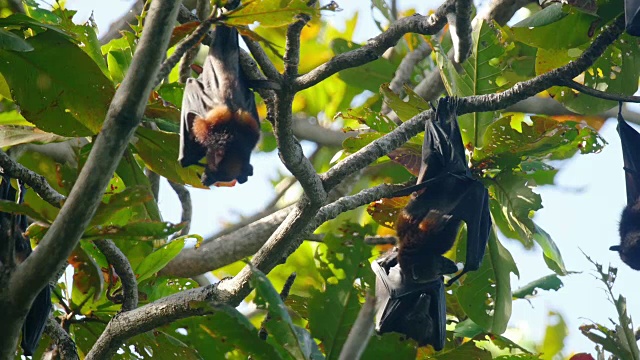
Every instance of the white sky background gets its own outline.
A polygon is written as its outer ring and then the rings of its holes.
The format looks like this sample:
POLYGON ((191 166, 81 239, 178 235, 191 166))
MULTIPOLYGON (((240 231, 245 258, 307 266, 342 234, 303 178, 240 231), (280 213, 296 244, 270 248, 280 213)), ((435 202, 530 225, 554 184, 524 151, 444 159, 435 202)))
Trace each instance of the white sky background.
MULTIPOLYGON (((617 230, 619 217, 626 200, 620 141, 615 129, 615 120, 609 120, 599 132, 609 144, 600 154, 577 156, 560 164, 562 169, 556 178, 556 185, 540 187, 535 191, 541 194, 545 208, 536 213, 535 221, 550 234, 560 249, 568 270, 583 272, 562 278, 565 287, 557 292, 544 292, 529 302, 521 300, 514 302, 510 325, 525 331, 525 338, 540 341, 543 337, 548 311, 557 311, 562 314, 569 328, 570 335, 565 344, 565 354, 572 352, 592 352, 594 345, 579 333, 578 326, 591 320, 610 327, 609 318, 616 319, 615 306, 608 301, 602 283, 593 278, 591 264, 587 262, 581 250, 605 266, 610 263, 619 268, 615 291, 622 292, 627 299, 629 314, 640 320, 640 295, 637 290, 638 274, 622 263, 616 254, 607 249, 619 241, 617 230)), ((286 172, 275 152, 270 154, 253 154, 252 161, 255 175, 245 184, 230 188, 215 188, 210 191, 191 189, 195 217, 190 231, 206 236, 219 230, 224 222, 232 222, 238 219, 238 214, 249 215, 260 209, 271 200, 274 190, 270 181, 277 177, 278 172, 286 172)), ((77 22, 85 21, 92 12, 101 32, 106 32, 109 24, 130 8, 132 1, 103 1, 67 0, 67 7, 79 11, 75 18, 77 22)), ((539 248, 527 252, 517 241, 502 239, 503 244, 511 251, 520 271, 520 278, 513 277, 512 286, 515 289, 549 273, 539 248)), ((360 12, 355 41, 362 42, 380 32, 371 19, 368 1, 337 0, 343 12, 325 14, 326 18, 337 27, 343 28, 343 22, 354 15, 355 10, 360 12)), ((160 207, 166 220, 177 222, 180 217, 180 206, 175 195, 164 181, 160 196, 160 207)), ((443 1, 398 0, 401 9, 414 7, 421 13, 437 7, 443 1)), ((488 1, 476 1, 480 9, 488 1)), ((515 334, 508 332, 508 336, 517 341, 515 334)), ((310 146, 304 146, 308 153, 310 146)))

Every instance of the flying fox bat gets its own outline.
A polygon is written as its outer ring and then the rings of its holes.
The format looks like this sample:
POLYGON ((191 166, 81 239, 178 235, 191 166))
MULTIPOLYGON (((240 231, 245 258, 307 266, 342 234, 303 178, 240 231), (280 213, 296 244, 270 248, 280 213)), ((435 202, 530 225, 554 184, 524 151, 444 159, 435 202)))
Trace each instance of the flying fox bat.
MULTIPOLYGON (((37 348, 51 310, 51 291, 48 283, 36 297, 31 307, 23 324, 21 345, 24 356, 32 356, 37 348)), ((20 263, 26 259, 32 252, 30 241, 24 233, 28 225, 27 220, 25 215, 18 215, 0 212, 0 225, 3 229, 2 236, 8 236, 7 240, 15 242, 14 249, 16 262, 20 263)), ((19 193, 11 186, 9 177, 3 174, 0 186, 0 198, 4 200, 15 201, 22 204, 26 190, 23 185, 19 184, 20 189, 19 193)))
POLYGON ((186 82, 181 112, 180 146, 178 159, 182 167, 193 165, 201 166, 205 169, 200 179, 204 185, 233 186, 236 182, 243 183, 254 173, 250 161, 251 153, 259 138, 260 126, 253 93, 250 89, 239 63, 239 42, 237 29, 218 24, 214 31, 202 72, 198 78, 191 78, 186 82), (204 156, 205 164, 199 163, 204 156))
POLYGON ((415 280, 431 279, 435 273, 439 273, 441 265, 440 257, 453 246, 462 220, 467 224, 467 245, 466 260, 463 270, 448 283, 454 282, 466 272, 478 269, 483 258, 491 227, 488 192, 481 182, 473 178, 466 162, 465 153, 456 116, 457 99, 448 97, 439 99, 435 120, 426 122, 422 154, 422 163, 416 185, 399 191, 396 196, 414 192, 410 201, 400 214, 397 221, 397 232, 399 239, 398 261, 402 269, 415 280))
POLYGON ((626 29, 627 33, 634 36, 640 36, 640 0, 625 0, 624 4, 624 8, 626 29))
POLYGON ((446 304, 442 274, 457 272, 457 266, 450 260, 442 257, 442 263, 448 265, 442 268, 443 273, 435 274, 431 280, 419 282, 405 275, 397 261, 397 248, 395 248, 371 264, 376 276, 376 324, 375 328, 378 333, 395 332, 401 333, 417 341, 419 346, 432 345, 437 352, 445 346, 446 332, 446 304))
POLYGON ((430 342, 436 349, 444 346, 443 333, 445 309, 442 275, 457 272, 458 268, 452 261, 442 256, 454 245, 462 220, 467 224, 467 244, 466 261, 462 270, 448 282, 448 286, 467 272, 478 269, 483 258, 491 227, 488 192, 480 182, 473 178, 465 160, 465 152, 456 118, 457 99, 453 98, 440 98, 434 121, 426 121, 422 155, 422 163, 416 185, 397 192, 394 197, 413 193, 410 201, 398 216, 396 229, 399 240, 397 252, 382 258, 381 263, 392 263, 397 265, 377 266, 387 270, 377 270, 377 301, 380 305, 377 320, 378 332, 397 331, 415 339, 422 345, 430 342), (417 313, 422 314, 415 319, 426 319, 414 324, 409 319, 417 313), (407 319, 404 324, 396 324, 397 319, 407 319), (380 284, 384 285, 387 290, 380 290, 380 284))
POLYGON ((609 250, 618 251, 622 261, 635 270, 640 270, 640 191, 640 134, 629 125, 621 115, 622 103, 620 103, 618 115, 618 124, 617 129, 621 140, 624 164, 627 198, 627 204, 622 214, 619 226, 620 239, 620 245, 611 246, 609 250))

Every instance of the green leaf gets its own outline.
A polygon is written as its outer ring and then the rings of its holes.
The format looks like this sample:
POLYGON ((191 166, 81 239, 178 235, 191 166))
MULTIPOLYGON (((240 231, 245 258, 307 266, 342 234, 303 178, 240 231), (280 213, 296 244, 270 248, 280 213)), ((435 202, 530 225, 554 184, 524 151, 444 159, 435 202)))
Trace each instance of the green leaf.
POLYGON ((122 82, 131 63, 133 57, 133 53, 135 49, 133 44, 134 40, 134 35, 129 32, 124 32, 122 37, 113 39, 108 43, 102 46, 101 50, 103 55, 106 55, 108 70, 112 81, 116 84, 122 82))
POLYGON ((172 241, 148 255, 136 268, 135 273, 139 283, 140 282, 156 273, 166 266, 172 259, 180 253, 184 246, 184 239, 177 239, 172 241))
POLYGON ((0 147, 9 147, 21 144, 29 143, 38 144, 42 144, 65 141, 69 139, 69 138, 50 133, 44 132, 32 126, 0 126, 0 147))
POLYGON ((142 127, 138 127, 136 131, 137 141, 134 142, 134 146, 138 154, 149 168, 160 175, 165 177, 171 181, 178 183, 191 185, 198 188, 207 188, 200 183, 200 178, 196 172, 197 166, 193 166, 186 168, 181 167, 177 160, 178 159, 179 143, 179 134, 160 131, 156 131, 142 127))
POLYGON ((72 303, 81 307, 80 312, 83 313, 91 308, 91 304, 102 296, 104 284, 103 276, 101 268, 91 256, 80 246, 76 246, 68 259, 69 264, 74 268, 73 278, 72 303))
POLYGON ((227 354, 234 352, 240 352, 244 358, 271 360, 286 359, 291 359, 279 353, 270 342, 261 340, 258 336, 258 331, 247 318, 230 306, 221 306, 211 315, 183 320, 172 324, 171 327, 182 331, 173 331, 174 336, 198 351, 199 355, 206 359, 222 360, 229 358, 227 354))
POLYGON ((197 360, 204 359, 198 352, 173 336, 161 331, 154 330, 140 334, 127 340, 124 345, 120 349, 112 358, 125 360, 139 358, 141 354, 146 354, 155 360, 172 360, 178 358, 182 360, 197 360))
POLYGON ((456 360, 463 359, 486 360, 491 360, 492 358, 491 353, 483 349, 477 348, 474 341, 469 341, 452 349, 446 349, 440 352, 436 353, 433 357, 434 359, 443 360, 456 360))
MULTIPOLYGON (((136 160, 132 152, 131 147, 127 148, 116 169, 116 174, 121 178, 123 183, 128 187, 142 186, 150 190, 151 189, 151 185, 142 168, 145 165, 140 161, 136 160)), ((157 201, 146 201, 141 205, 137 205, 131 208, 132 218, 135 220, 144 220, 161 221, 160 213, 157 201)))
POLYGON ((524 176, 513 173, 504 172, 489 181, 491 194, 490 206, 494 221, 504 235, 522 242, 524 246, 530 248, 535 240, 542 248, 545 261, 553 271, 560 275, 566 275, 566 269, 559 250, 549 235, 531 220, 532 213, 542 208, 542 202, 540 196, 533 192, 531 183, 524 176))
POLYGON ((563 317, 558 313, 551 310, 548 314, 548 324, 546 328, 545 335, 540 352, 544 354, 545 358, 551 359, 564 348, 564 341, 568 335, 568 329, 563 317))
POLYGON ((0 49, 12 51, 23 52, 32 51, 33 47, 23 38, 15 34, 4 29, 0 28, 0 49))
MULTIPOLYGON (((475 26, 472 33, 473 43, 471 56, 461 66, 460 73, 447 56, 446 52, 441 48, 437 48, 437 62, 448 94, 460 97, 493 93, 500 90, 507 82, 502 75, 503 68, 507 67, 502 58, 505 50, 510 44, 505 42, 507 37, 501 34, 499 28, 482 21, 475 26)), ((475 147, 480 147, 484 145, 483 135, 486 129, 493 121, 495 117, 495 112, 477 112, 458 117, 464 144, 469 143, 475 147)))
MULTIPOLYGON (((91 221, 90 225, 107 224, 111 225, 114 222, 108 222, 117 212, 123 209, 128 209, 135 205, 154 200, 153 194, 151 193, 149 188, 141 185, 128 187, 124 190, 114 195, 110 196, 108 203, 100 203, 92 220, 91 221)), ((131 221, 132 215, 127 216, 127 222, 131 221)))
POLYGON ((360 309, 364 294, 362 287, 366 284, 374 284, 374 276, 368 264, 371 256, 371 247, 364 244, 364 235, 374 233, 370 225, 365 227, 352 223, 344 223, 336 233, 329 233, 325 235, 323 244, 319 246, 316 257, 319 262, 319 270, 325 281, 324 291, 313 290, 309 302, 309 327, 313 336, 321 341, 327 359, 337 359, 360 309), (330 305, 332 311, 326 311, 330 305), (355 285, 360 282, 360 286, 355 285))
POLYGON ((178 224, 174 224, 167 222, 148 221, 144 222, 130 222, 122 226, 110 225, 107 226, 97 225, 87 229, 83 235, 83 239, 100 238, 121 239, 147 241, 166 238, 170 235, 180 230, 185 225, 182 223, 178 224))
POLYGON ((570 49, 586 43, 590 40, 589 34, 593 33, 590 29, 593 22, 597 20, 597 16, 583 12, 576 8, 558 3, 554 3, 530 17, 513 26, 512 30, 517 40, 531 46, 546 49, 570 49))
POLYGON ((60 135, 73 137, 93 135, 99 131, 114 93, 114 88, 93 60, 83 51, 65 37, 56 32, 47 31, 27 39, 34 50, 29 52, 14 52, 0 49, 0 72, 11 88, 14 101, 18 104, 25 119, 45 131, 60 135))
MULTIPOLYGON (((361 66, 340 71, 338 74, 339 78, 347 84, 354 87, 361 89, 369 90, 373 92, 377 92, 380 86, 380 84, 390 82, 397 67, 387 59, 381 57, 376 60, 361 66)), ((331 48, 336 55, 361 48, 362 46, 344 39, 336 38, 331 42, 331 48)))
POLYGON ((406 121, 424 111, 431 109, 431 105, 419 96, 409 88, 405 86, 404 89, 408 98, 408 102, 402 99, 391 90, 388 83, 380 85, 380 93, 384 96, 384 100, 396 114, 401 121, 406 121))
POLYGON ((514 298, 525 298, 528 296, 533 296, 537 294, 538 289, 545 290, 559 290, 563 285, 557 274, 550 274, 538 279, 533 281, 522 287, 516 290, 512 294, 514 298))
POLYGON ((254 0, 247 1, 245 5, 241 6, 237 9, 226 14, 224 22, 231 25, 250 25, 257 21, 264 27, 278 27, 287 25, 295 22, 297 14, 306 14, 312 16, 317 15, 317 8, 307 6, 307 0, 254 0))
MULTIPOLYGON (((512 302, 510 279, 510 273, 519 274, 515 263, 509 251, 501 245, 497 238, 495 230, 491 230, 488 247, 479 270, 468 273, 455 293, 460 304, 471 320, 490 333, 502 334, 506 329, 511 314, 512 302), (484 301, 477 301, 480 297, 484 301)), ((462 231, 463 235, 458 239, 456 247, 456 261, 464 261, 466 254, 466 231, 462 231)))
POLYGON ((23 14, 16 13, 4 18, 0 18, 0 27, 19 28, 27 28, 40 30, 43 29, 51 30, 52 32, 56 32, 60 35, 64 36, 65 38, 70 39, 69 34, 64 31, 57 26, 41 22, 33 18, 23 14))
MULTIPOLYGON (((627 79, 637 79, 640 74, 640 49, 637 45, 637 38, 624 33, 619 39, 609 46, 602 56, 597 59, 593 66, 585 71, 583 83, 585 86, 609 93, 623 95, 633 95, 638 88, 637 83, 627 79)), ((571 111, 586 115, 599 113, 617 106, 617 102, 598 98, 578 92, 566 87, 554 87, 548 90, 549 94, 571 111)), ((545 52, 539 52, 540 56, 544 56, 545 52)))
POLYGON ((292 320, 279 294, 273 287, 270 282, 264 274, 253 267, 251 281, 252 285, 256 290, 257 295, 266 305, 270 318, 265 324, 266 329, 270 335, 270 338, 285 349, 287 354, 294 359, 307 359, 318 358, 319 351, 315 342, 309 333, 305 330, 293 324, 292 320))

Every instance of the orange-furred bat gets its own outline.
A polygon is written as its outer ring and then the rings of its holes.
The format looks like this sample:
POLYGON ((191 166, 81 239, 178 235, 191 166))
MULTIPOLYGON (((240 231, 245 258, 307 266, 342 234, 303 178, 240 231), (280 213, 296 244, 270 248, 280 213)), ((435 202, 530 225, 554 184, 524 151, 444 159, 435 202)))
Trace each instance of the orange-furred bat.
POLYGON ((202 72, 198 78, 189 78, 186 84, 181 110, 180 151, 178 160, 182 166, 199 165, 205 168, 201 180, 204 185, 233 186, 236 182, 243 183, 253 174, 253 168, 250 162, 251 153, 259 138, 260 126, 253 93, 250 89, 239 62, 239 42, 237 29, 218 24, 214 31, 202 72), (200 162, 204 156, 205 164, 200 162))

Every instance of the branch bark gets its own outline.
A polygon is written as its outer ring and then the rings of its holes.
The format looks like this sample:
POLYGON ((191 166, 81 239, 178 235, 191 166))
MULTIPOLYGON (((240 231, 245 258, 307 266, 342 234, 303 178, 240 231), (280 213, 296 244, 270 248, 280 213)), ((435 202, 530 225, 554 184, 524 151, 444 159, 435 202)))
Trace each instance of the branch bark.
POLYGON ((114 268, 122 283, 123 289, 123 298, 124 298, 121 310, 123 312, 129 311, 135 309, 138 305, 138 286, 136 276, 131 267, 129 260, 111 240, 103 239, 93 241, 98 248, 105 256, 107 260, 114 268))

